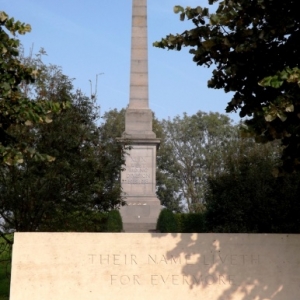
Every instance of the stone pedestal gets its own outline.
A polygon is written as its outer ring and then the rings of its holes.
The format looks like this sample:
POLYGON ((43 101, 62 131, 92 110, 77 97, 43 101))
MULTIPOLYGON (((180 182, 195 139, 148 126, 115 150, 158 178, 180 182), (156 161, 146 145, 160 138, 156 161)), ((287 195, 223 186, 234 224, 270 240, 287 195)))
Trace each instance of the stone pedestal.
POLYGON ((121 214, 123 222, 124 232, 146 232, 155 230, 158 216, 161 209, 160 202, 156 195, 156 150, 159 143, 159 139, 133 139, 131 147, 126 158, 126 168, 121 175, 121 181, 123 190, 127 205, 121 208, 121 214))

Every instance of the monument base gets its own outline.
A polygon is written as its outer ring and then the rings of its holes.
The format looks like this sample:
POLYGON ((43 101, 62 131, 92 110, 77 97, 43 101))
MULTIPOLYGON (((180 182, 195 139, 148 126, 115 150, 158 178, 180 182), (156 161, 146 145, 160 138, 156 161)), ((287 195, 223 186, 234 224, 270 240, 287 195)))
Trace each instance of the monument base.
POLYGON ((156 230, 156 225, 159 214, 162 208, 160 201, 156 198, 145 200, 145 198, 141 199, 138 197, 131 197, 128 199, 126 199, 127 205, 122 207, 120 211, 122 217, 123 225, 123 230, 126 232, 152 232, 156 230))
POLYGON ((156 150, 160 140, 155 138, 151 139, 131 137, 130 142, 131 142, 130 147, 125 157, 125 168, 121 174, 121 182, 124 195, 127 205, 121 208, 120 211, 123 223, 123 228, 125 232, 152 232, 156 230, 156 225, 159 214, 161 210, 160 200, 156 196, 156 150))

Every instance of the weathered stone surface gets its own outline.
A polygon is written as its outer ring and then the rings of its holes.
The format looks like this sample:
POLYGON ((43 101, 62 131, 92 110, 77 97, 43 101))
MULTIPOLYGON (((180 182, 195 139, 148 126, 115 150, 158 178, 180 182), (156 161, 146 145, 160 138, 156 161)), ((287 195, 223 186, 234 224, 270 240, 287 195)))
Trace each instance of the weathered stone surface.
POLYGON ((146 33, 147 36, 147 27, 133 27, 132 30, 132 39, 134 39, 140 37, 144 38, 146 33))
POLYGON ((149 109, 132 109, 130 108, 126 110, 126 114, 125 131, 126 135, 133 138, 136 137, 148 136, 151 131, 152 138, 155 138, 155 134, 152 131, 152 117, 153 119, 152 111, 149 109))
POLYGON ((136 100, 135 93, 136 95, 135 88, 142 85, 147 87, 147 94, 144 95, 143 102, 143 108, 149 108, 148 99, 148 57, 147 16, 147 0, 133 0, 132 5, 132 25, 131 48, 131 62, 130 97, 129 104, 130 108, 138 108, 142 107, 135 102, 131 103, 131 96, 136 100))
MULTIPOLYGON (((148 65, 147 60, 136 60, 131 63, 131 73, 147 73, 148 71, 148 65)), ((147 85, 148 87, 148 84, 147 85)))
POLYGON ((147 86, 148 80, 148 75, 144 73, 140 72, 134 72, 136 73, 131 73, 131 81, 132 83, 131 88, 133 88, 135 86, 147 86))
POLYGON ((157 219, 161 209, 160 202, 156 197, 155 191, 156 179, 156 149, 159 143, 159 139, 156 139, 156 135, 152 130, 152 122, 153 116, 152 112, 149 108, 148 91, 148 52, 147 29, 147 0, 133 0, 132 17, 131 63, 130 90, 130 97, 128 106, 125 117, 125 131, 123 135, 124 141, 129 142, 131 149, 126 157, 125 168, 121 175, 122 186, 126 199, 128 205, 120 209, 125 232, 137 232, 155 230, 157 219))
POLYGON ((130 150, 129 155, 126 155, 126 169, 122 172, 121 176, 121 180, 124 194, 132 197, 137 196, 151 197, 155 197, 155 188, 156 184, 155 180, 156 164, 156 146, 142 145, 134 145, 132 149, 130 150))
POLYGON ((133 15, 136 16, 141 16, 145 17, 147 14, 147 7, 145 6, 134 6, 133 9, 133 15))
POLYGON ((147 104, 148 106, 148 86, 146 85, 137 85, 135 84, 131 86, 132 89, 130 97, 131 99, 130 103, 132 107, 135 107, 135 109, 143 109, 147 104), (143 103, 139 103, 139 101, 141 102, 143 103))
POLYGON ((64 300, 68 299, 77 300, 87 299, 92 300, 122 300, 155 300, 176 299, 235 300, 298 300, 300 293, 300 235, 267 234, 172 234, 128 233, 124 234, 102 233, 16 233, 14 240, 10 300, 17 300, 64 300))
POLYGON ((143 144, 138 144, 134 140, 132 147, 126 156, 125 169, 121 174, 121 182, 127 206, 122 207, 120 210, 123 222, 123 227, 125 232, 140 232, 141 228, 148 229, 144 232, 151 230, 155 230, 158 216, 161 209, 160 201, 156 197, 156 147, 157 139, 152 140, 146 137, 143 144), (143 227, 142 224, 146 224, 148 225, 143 227))

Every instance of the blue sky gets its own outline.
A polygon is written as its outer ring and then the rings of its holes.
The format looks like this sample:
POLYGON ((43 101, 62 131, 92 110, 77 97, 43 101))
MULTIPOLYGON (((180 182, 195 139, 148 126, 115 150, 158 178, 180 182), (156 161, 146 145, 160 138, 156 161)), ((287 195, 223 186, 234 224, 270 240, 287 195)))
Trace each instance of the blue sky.
MULTIPOLYGON (((27 54, 32 45, 35 53, 43 46, 47 53, 46 62, 61 66, 65 74, 74 79, 74 86, 90 96, 90 79, 95 83, 96 74, 105 73, 98 78, 98 102, 101 108, 101 113, 114 108, 120 109, 127 106, 129 98, 130 52, 131 18, 132 0, 4 0, 0 0, 0 8, 17 20, 31 24, 32 32, 23 36, 19 36, 27 54)), ((180 33, 184 30, 192 27, 192 23, 179 21, 179 16, 173 13, 174 5, 191 6, 209 6, 207 0, 148 0, 149 73, 149 97, 150 107, 159 119, 172 118, 185 112, 191 115, 199 110, 225 113, 225 107, 231 96, 221 91, 207 88, 207 81, 210 77, 213 68, 197 67, 187 49, 178 52, 159 49, 152 46, 153 42, 171 33, 180 33)), ((231 114, 228 116, 238 122, 238 114, 231 114)))

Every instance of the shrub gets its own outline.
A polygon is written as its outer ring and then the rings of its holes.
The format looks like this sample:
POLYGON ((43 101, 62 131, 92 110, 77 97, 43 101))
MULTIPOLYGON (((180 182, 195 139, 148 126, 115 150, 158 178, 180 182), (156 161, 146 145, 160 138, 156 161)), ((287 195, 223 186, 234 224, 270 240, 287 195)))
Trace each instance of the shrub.
MULTIPOLYGON (((0 299, 3 300, 9 299, 10 275, 11 261, 11 245, 9 245, 0 235, 0 299)), ((11 234, 4 236, 10 240, 14 237, 11 234)))
POLYGON ((181 231, 179 232, 186 233, 198 233, 205 232, 204 223, 204 215, 201 213, 190 213, 186 214, 181 214, 181 231))
POLYGON ((123 229, 122 219, 119 211, 117 210, 112 210, 107 213, 106 227, 104 231, 107 232, 121 232, 123 229))
POLYGON ((161 232, 162 233, 166 233, 170 232, 171 233, 178 232, 177 224, 175 216, 172 211, 171 211, 167 209, 163 209, 160 213, 157 223, 157 230, 161 232))

